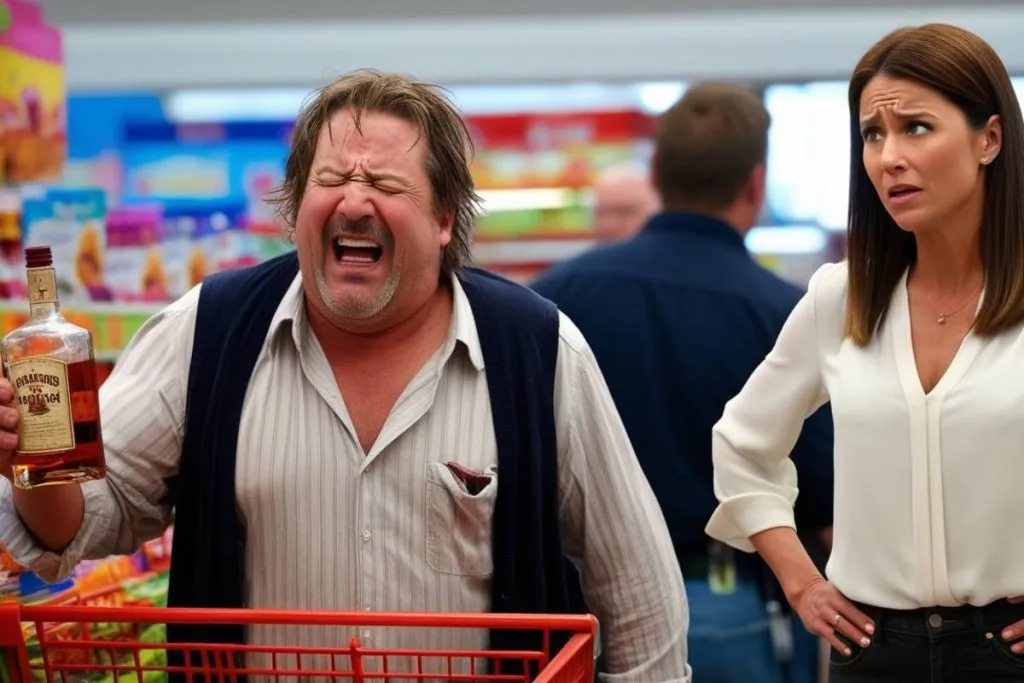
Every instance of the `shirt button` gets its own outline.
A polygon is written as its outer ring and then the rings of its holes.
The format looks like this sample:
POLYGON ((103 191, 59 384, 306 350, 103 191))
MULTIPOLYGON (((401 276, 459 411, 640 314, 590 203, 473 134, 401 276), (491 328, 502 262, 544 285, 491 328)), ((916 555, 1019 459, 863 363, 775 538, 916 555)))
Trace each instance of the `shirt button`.
POLYGON ((941 615, 934 613, 929 616, 928 621, 929 625, 933 628, 938 628, 942 626, 943 622, 941 615))
POLYGON ((362 533, 362 539, 367 542, 371 540, 372 536, 372 532, 368 529, 364 529, 362 533))

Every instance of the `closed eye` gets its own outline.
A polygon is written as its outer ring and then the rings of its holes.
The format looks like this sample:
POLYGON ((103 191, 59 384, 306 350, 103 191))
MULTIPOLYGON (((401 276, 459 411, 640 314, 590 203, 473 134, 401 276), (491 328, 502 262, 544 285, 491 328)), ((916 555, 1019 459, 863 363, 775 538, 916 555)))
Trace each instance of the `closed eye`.
POLYGON ((334 168, 326 167, 317 169, 311 174, 310 183, 317 186, 326 187, 340 187, 352 183, 357 183, 368 188, 371 188, 387 195, 395 195, 409 190, 408 183, 401 177, 391 174, 374 174, 361 171, 343 172, 334 168))
POLYGON ((312 183, 319 186, 328 187, 337 187, 342 185, 349 180, 348 176, 339 174, 335 172, 323 172, 319 173, 316 173, 312 179, 312 183))

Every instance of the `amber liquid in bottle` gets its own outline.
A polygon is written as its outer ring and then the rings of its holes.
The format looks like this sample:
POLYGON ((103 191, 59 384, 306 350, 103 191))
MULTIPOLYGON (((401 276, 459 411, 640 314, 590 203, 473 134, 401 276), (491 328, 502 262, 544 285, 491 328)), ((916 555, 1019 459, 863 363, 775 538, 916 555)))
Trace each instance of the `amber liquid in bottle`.
POLYGON ((30 308, 30 320, 4 337, 1 345, 4 374, 14 388, 19 415, 19 443, 12 459, 14 484, 22 489, 47 485, 76 483, 105 477, 105 466, 98 403, 98 392, 92 338, 88 331, 66 321, 60 313, 55 273, 49 247, 29 247, 26 251, 30 308))

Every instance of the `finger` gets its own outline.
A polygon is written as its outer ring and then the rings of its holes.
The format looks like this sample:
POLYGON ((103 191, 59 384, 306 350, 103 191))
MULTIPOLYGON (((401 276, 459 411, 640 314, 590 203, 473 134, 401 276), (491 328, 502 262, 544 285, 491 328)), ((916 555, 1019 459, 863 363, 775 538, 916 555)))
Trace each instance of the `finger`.
POLYGON ((0 379, 0 404, 8 405, 14 400, 14 393, 11 384, 5 379, 0 379))
POLYGON ((18 446, 19 438, 17 433, 9 432, 0 432, 0 449, 8 451, 14 450, 18 446))
POLYGON ((1022 596, 1017 596, 1009 598, 1008 597, 1008 601, 1012 604, 1017 604, 1024 603, 1024 595, 1020 595, 1022 596))
POLYGON ((5 430, 12 431, 17 427, 19 415, 17 409, 7 406, 0 406, 0 429, 5 430))
POLYGON ((854 622, 844 616, 840 615, 841 617, 834 628, 839 631, 853 642, 858 644, 862 647, 866 647, 870 646, 871 641, 869 636, 864 629, 858 628, 854 622))
POLYGON ((836 651, 848 657, 852 655, 852 651, 849 645, 842 641, 834 630, 829 625, 825 625, 819 629, 819 635, 823 637, 836 651))
POLYGON ((870 636, 874 634, 875 626, 873 620, 847 600, 840 596, 837 610, 842 616, 844 620, 848 622, 861 633, 870 636))
POLYGON ((1012 651, 1019 654, 1024 653, 1024 640, 1020 640, 1024 637, 1024 619, 1007 627, 1002 631, 1001 635, 1004 640, 1008 642, 1019 641, 1010 647, 1012 651))

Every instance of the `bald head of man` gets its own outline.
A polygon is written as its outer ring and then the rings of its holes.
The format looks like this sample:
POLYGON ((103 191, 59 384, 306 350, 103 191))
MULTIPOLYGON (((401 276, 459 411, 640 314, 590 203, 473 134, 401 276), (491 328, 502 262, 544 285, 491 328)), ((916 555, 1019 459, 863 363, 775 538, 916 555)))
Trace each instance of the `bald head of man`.
POLYGON ((660 200, 651 182, 648 172, 641 167, 632 165, 617 165, 605 169, 599 176, 594 186, 594 197, 595 207, 594 226, 596 238, 601 242, 609 242, 624 239, 633 236, 653 214, 660 210, 660 200))

